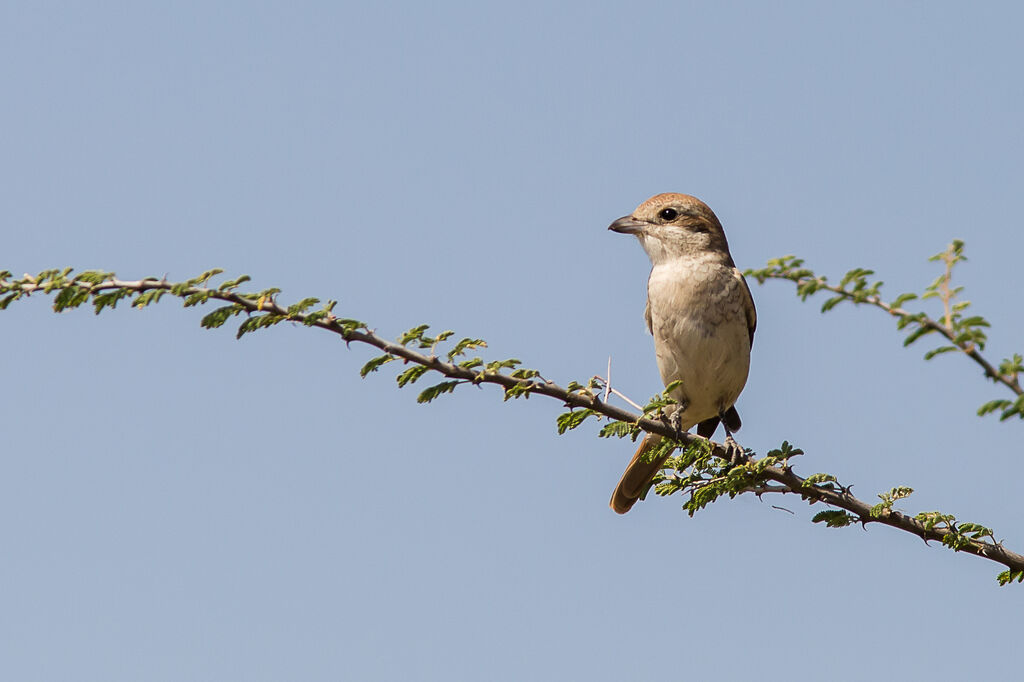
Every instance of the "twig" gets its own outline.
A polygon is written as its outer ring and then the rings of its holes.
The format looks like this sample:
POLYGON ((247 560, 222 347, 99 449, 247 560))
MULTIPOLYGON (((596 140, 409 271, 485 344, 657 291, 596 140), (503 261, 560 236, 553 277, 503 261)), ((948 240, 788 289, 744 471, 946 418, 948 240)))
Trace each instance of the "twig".
MULTIPOLYGON (((912 313, 901 307, 893 307, 877 296, 872 295, 859 298, 852 292, 838 286, 830 284, 822 277, 804 277, 794 278, 786 275, 762 272, 758 274, 765 279, 780 279, 794 282, 798 286, 813 282, 816 289, 829 291, 855 303, 874 306, 897 318, 910 318, 922 327, 939 333, 982 368, 986 377, 1004 385, 1018 396, 1024 395, 1024 389, 1016 377, 1002 375, 978 350, 976 344, 966 341, 958 341, 952 329, 922 313, 912 313)), ((947 306, 947 320, 949 314, 947 306)))
MULTIPOLYGON (((665 420, 635 414, 609 404, 590 392, 572 391, 545 380, 518 379, 498 372, 465 368, 432 355, 425 355, 398 343, 383 338, 368 329, 354 329, 332 314, 313 314, 293 311, 279 305, 275 299, 276 290, 270 290, 257 297, 237 293, 229 289, 212 289, 205 286, 185 286, 154 279, 127 281, 111 278, 95 283, 78 280, 43 283, 28 277, 14 282, 0 279, 0 292, 30 294, 42 291, 49 293, 73 287, 94 297, 100 292, 119 290, 141 293, 157 290, 166 291, 182 299, 219 300, 237 305, 250 315, 263 316, 274 315, 287 320, 319 328, 338 335, 348 343, 363 343, 379 349, 392 356, 436 371, 449 378, 477 384, 494 384, 506 389, 518 388, 557 399, 571 408, 584 408, 618 421, 636 425, 644 431, 658 434, 682 447, 695 443, 707 443, 711 448, 711 454, 739 465, 753 465, 758 459, 746 454, 738 455, 724 445, 690 434, 680 434, 665 420)), ((878 523, 908 532, 928 541, 942 541, 952 530, 926 527, 924 523, 895 510, 875 515, 871 505, 852 496, 847 488, 835 489, 825 485, 809 484, 789 467, 759 466, 760 477, 782 485, 767 487, 761 491, 798 495, 810 503, 820 502, 851 513, 863 524, 878 523)), ((1024 571, 1024 556, 1008 550, 997 543, 971 539, 958 550, 1003 564, 1012 571, 1024 571)), ((901 309, 888 309, 885 304, 875 300, 870 302, 896 315, 906 314, 901 309)), ((610 389, 638 409, 642 409, 617 391, 610 389)))
POLYGON ((606 383, 603 401, 607 403, 611 389, 611 355, 608 359, 607 370, 606 383))

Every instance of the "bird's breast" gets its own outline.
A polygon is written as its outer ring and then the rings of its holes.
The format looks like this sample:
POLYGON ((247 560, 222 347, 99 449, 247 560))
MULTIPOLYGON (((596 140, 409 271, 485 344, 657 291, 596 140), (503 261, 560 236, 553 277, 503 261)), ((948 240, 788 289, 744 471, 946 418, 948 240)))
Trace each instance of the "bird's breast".
POLYGON ((698 421, 714 416, 734 403, 745 384, 749 368, 750 336, 747 319, 745 291, 739 274, 734 267, 707 261, 681 259, 653 267, 648 287, 650 321, 660 373, 665 384, 683 381, 677 399, 688 402, 691 419, 698 421))

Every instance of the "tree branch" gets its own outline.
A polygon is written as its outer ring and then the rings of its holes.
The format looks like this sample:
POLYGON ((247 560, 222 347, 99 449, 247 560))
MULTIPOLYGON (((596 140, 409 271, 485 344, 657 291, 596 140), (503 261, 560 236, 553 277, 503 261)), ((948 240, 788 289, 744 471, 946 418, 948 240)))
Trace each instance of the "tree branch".
MULTIPOLYGON (((1024 395, 1024 389, 1020 384, 1018 378, 1001 374, 990 361, 984 358, 978 350, 976 345, 964 340, 958 340, 954 330, 922 313, 913 313, 901 307, 895 307, 885 302, 878 296, 867 296, 861 299, 857 298, 854 293, 835 285, 828 284, 824 277, 812 278, 805 277, 793 280, 798 287, 813 281, 819 289, 830 291, 852 302, 874 306, 897 318, 910 320, 928 330, 939 333, 982 368, 986 377, 1005 386, 1018 396, 1024 395)), ((767 275, 764 279, 792 279, 779 275, 767 275)))
MULTIPOLYGON (((84 272, 70 279, 71 269, 53 270, 11 281, 9 271, 0 271, 0 311, 12 302, 36 293, 54 294, 54 309, 59 312, 91 301, 97 313, 125 298, 135 297, 130 305, 141 308, 158 301, 166 293, 182 299, 185 306, 201 305, 212 299, 229 304, 203 317, 203 327, 220 327, 233 315, 247 315, 239 327, 238 336, 285 321, 323 329, 347 341, 366 344, 386 353, 363 367, 364 376, 389 360, 399 359, 424 369, 412 375, 408 369, 399 376, 400 385, 415 382, 424 371, 433 370, 450 379, 450 383, 495 384, 504 390, 506 398, 542 394, 559 400, 573 411, 560 417, 560 431, 577 427, 586 417, 601 415, 613 421, 602 430, 602 435, 636 436, 641 430, 663 436, 668 449, 682 448, 685 467, 714 461, 715 478, 667 478, 669 489, 689 491, 692 502, 698 493, 706 496, 690 509, 691 513, 721 495, 774 492, 798 495, 809 503, 821 502, 843 512, 827 512, 829 525, 880 523, 915 535, 927 541, 936 540, 955 550, 995 561, 1010 569, 1000 576, 1000 582, 1024 581, 1024 556, 1005 549, 999 542, 980 540, 993 534, 977 524, 956 524, 952 517, 930 513, 911 517, 891 509, 892 501, 907 494, 882 496, 883 504, 873 506, 853 496, 832 477, 820 473, 806 479, 794 473, 787 459, 802 453, 787 444, 759 459, 749 450, 739 456, 724 445, 690 434, 676 432, 667 418, 651 417, 663 403, 655 399, 639 415, 602 401, 599 392, 573 382, 565 388, 543 378, 534 370, 514 369, 518 360, 485 363, 478 358, 461 362, 454 361, 465 348, 484 345, 482 340, 463 339, 443 360, 435 354, 438 344, 452 334, 447 331, 434 338, 424 336, 425 325, 407 331, 397 342, 384 339, 361 322, 333 315, 334 301, 315 311, 307 312, 320 301, 308 298, 288 307, 277 303, 277 288, 247 295, 234 290, 249 277, 244 276, 213 289, 206 282, 221 271, 213 270, 179 284, 151 278, 131 281, 117 279, 112 273, 84 272), (409 347, 412 342, 430 353, 423 353, 409 347)), ((455 387, 450 386, 426 395, 431 389, 419 395, 422 403, 455 387)))
POLYGON ((828 291, 835 295, 822 305, 822 312, 826 312, 842 301, 873 306, 896 318, 898 329, 911 328, 903 344, 908 346, 927 334, 938 333, 950 344, 926 352, 925 359, 951 351, 959 351, 981 367, 986 377, 1010 390, 1017 398, 1013 400, 992 400, 979 408, 978 415, 1002 410, 1001 421, 1016 415, 1024 419, 1024 389, 1020 382, 1020 375, 1024 370, 1024 359, 1019 353, 1005 360, 998 366, 981 355, 987 339, 983 329, 990 324, 980 316, 964 317, 962 313, 971 305, 966 301, 953 301, 962 289, 950 287, 954 265, 964 260, 962 242, 954 241, 946 250, 930 259, 944 262, 944 271, 926 290, 920 298, 941 298, 943 305, 943 322, 932 318, 923 312, 912 312, 902 307, 903 303, 920 297, 912 293, 902 294, 891 302, 884 301, 880 293, 882 282, 869 283, 867 278, 874 271, 857 268, 848 272, 838 285, 830 284, 827 279, 803 267, 803 260, 790 256, 771 260, 766 268, 745 272, 761 284, 770 279, 794 281, 797 293, 803 300, 819 291, 828 291))

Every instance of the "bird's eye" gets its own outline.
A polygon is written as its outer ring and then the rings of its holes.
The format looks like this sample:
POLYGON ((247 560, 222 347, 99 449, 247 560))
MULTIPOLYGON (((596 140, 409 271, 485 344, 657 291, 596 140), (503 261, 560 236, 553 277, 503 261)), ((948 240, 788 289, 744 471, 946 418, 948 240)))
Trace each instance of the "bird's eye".
POLYGON ((662 220, 667 221, 673 221, 678 217, 678 213, 675 209, 671 208, 665 208, 660 211, 658 215, 662 220))

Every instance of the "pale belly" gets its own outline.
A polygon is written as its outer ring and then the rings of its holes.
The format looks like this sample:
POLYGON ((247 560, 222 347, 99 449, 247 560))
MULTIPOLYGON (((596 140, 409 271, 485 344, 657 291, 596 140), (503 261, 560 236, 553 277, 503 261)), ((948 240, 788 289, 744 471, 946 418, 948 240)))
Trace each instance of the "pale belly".
POLYGON ((673 326, 673 333, 656 336, 655 346, 659 371, 665 385, 675 381, 683 381, 672 397, 687 405, 684 415, 692 424, 717 415, 736 402, 745 385, 749 369, 749 334, 745 324, 728 323, 719 326, 713 334, 705 334, 705 327, 682 318, 673 326))
POLYGON ((672 396, 687 407, 681 415, 685 428, 717 415, 733 405, 743 389, 749 372, 750 336, 745 306, 745 290, 731 272, 714 273, 717 277, 708 278, 706 272, 700 272, 701 277, 681 277, 679 272, 660 272, 654 269, 649 288, 651 326, 661 378, 666 385, 675 381, 683 381, 681 386, 672 396))

